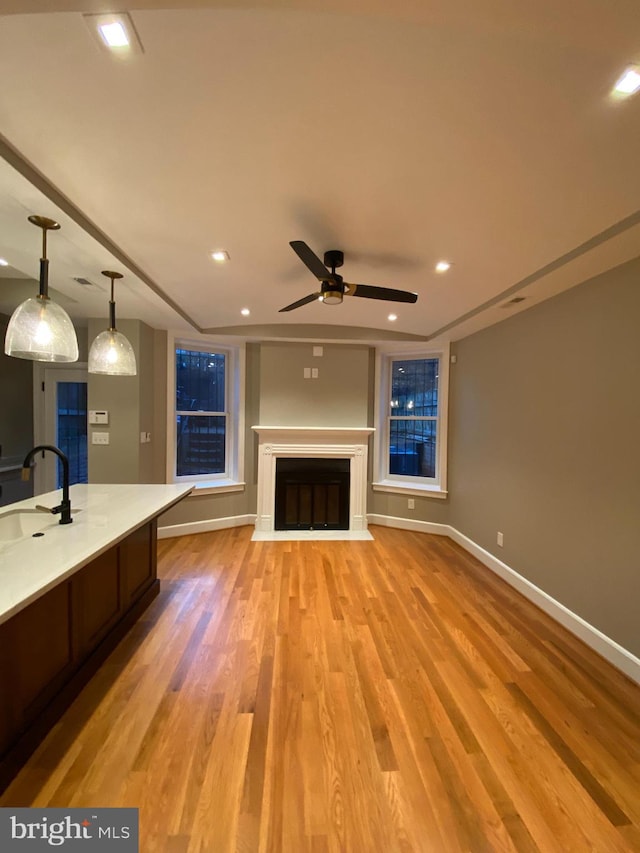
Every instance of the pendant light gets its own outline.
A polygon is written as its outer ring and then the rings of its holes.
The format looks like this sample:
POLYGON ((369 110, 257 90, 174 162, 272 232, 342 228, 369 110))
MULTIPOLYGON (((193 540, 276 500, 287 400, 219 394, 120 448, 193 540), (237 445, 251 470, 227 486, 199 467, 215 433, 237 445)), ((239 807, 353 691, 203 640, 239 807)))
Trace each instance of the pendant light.
POLYGON ((46 254, 47 230, 59 230, 60 224, 46 217, 33 215, 28 217, 28 221, 42 229, 42 256, 40 263, 39 294, 34 298, 29 298, 15 310, 8 325, 5 341, 5 353, 10 356, 38 361, 53 362, 73 362, 78 360, 78 345, 75 330, 71 321, 64 309, 51 300, 48 294, 48 260, 46 254))
POLYGON ((135 353, 131 344, 125 336, 116 329, 115 317, 114 280, 123 278, 122 274, 114 271, 103 271, 102 274, 111 279, 111 295, 109 305, 109 328, 98 335, 94 340, 90 349, 88 363, 88 373, 95 374, 129 376, 133 376, 137 373, 135 353))

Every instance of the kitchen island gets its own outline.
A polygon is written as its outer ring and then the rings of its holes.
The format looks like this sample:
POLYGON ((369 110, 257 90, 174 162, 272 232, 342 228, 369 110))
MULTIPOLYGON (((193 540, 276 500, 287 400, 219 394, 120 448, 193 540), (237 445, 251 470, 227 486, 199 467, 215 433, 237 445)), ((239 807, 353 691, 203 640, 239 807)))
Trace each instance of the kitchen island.
MULTIPOLYGON (((102 485, 73 485, 70 490, 73 524, 58 525, 58 516, 43 513, 36 533, 0 540, 0 791, 105 657, 159 592, 156 570, 157 517, 191 492, 191 486, 132 484, 102 485)), ((38 505, 51 507, 60 502, 58 491, 3 507, 0 515, 23 513, 30 521, 41 516, 32 512, 38 505)))

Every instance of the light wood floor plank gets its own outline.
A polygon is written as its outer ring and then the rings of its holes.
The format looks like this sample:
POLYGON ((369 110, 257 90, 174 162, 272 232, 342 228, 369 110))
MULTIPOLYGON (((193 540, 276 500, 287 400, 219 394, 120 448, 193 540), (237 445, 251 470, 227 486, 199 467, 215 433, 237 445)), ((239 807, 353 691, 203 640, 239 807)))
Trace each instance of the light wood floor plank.
POLYGON ((251 542, 249 527, 158 542, 162 593, 92 679, 0 799, 2 806, 138 806, 143 853, 466 853, 632 852, 640 850, 640 689, 447 538, 374 527, 374 542, 251 542))

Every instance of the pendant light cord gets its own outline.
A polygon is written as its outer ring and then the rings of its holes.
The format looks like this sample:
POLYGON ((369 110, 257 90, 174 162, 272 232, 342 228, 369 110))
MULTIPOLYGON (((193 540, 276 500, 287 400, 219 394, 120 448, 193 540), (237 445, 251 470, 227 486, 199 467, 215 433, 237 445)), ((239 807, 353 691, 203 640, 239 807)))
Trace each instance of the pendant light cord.
POLYGON ((109 331, 116 331, 115 309, 114 290, 114 278, 112 275, 111 280, 111 289, 109 307, 109 314, 110 322, 109 331))
POLYGON ((48 289, 48 272, 49 262, 47 258, 47 230, 44 226, 42 229, 42 256, 40 260, 40 268, 39 289, 38 298, 45 300, 49 300, 48 289))

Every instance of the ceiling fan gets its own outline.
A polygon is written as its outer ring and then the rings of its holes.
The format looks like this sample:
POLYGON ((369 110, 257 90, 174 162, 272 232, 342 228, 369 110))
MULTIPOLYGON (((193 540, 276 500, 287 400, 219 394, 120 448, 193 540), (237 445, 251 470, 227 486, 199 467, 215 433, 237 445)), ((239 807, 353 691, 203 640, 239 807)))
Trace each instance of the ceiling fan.
POLYGON ((415 303, 418 297, 415 293, 395 289, 359 284, 351 284, 344 281, 342 276, 336 273, 336 269, 342 266, 344 261, 344 255, 342 251, 332 249, 324 253, 324 264, 304 241, 293 241, 289 244, 302 261, 311 272, 321 283, 320 290, 309 295, 283 308, 279 312, 287 312, 319 299, 326 304, 337 304, 343 302, 343 295, 407 303, 415 303))

